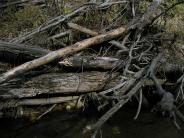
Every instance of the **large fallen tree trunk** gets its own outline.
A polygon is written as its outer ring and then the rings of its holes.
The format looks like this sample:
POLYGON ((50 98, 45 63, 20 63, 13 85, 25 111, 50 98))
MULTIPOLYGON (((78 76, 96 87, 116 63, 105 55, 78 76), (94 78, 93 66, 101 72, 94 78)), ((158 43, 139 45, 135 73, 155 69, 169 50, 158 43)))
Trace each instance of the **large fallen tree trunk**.
POLYGON ((10 62, 17 63, 23 63, 27 61, 33 60, 33 59, 41 57, 49 53, 51 51, 42 48, 38 46, 30 46, 21 44, 17 44, 1 41, 0 42, 0 61, 10 62))
POLYGON ((29 117, 27 118, 32 119, 35 121, 34 119, 38 120, 39 119, 48 113, 52 111, 61 111, 75 109, 79 110, 80 109, 84 106, 82 102, 80 101, 80 97, 78 96, 69 96, 65 97, 56 97, 48 98, 30 99, 26 99, 20 100, 22 99, 14 100, 16 99, 5 101, 1 101, 0 104, 0 118, 5 117, 17 118, 24 117, 29 117), (53 104, 51 107, 50 104, 53 104), (43 106, 38 106, 38 105, 42 105, 43 106), (35 106, 37 105, 38 107, 35 106))
MULTIPOLYGON (((113 73, 103 72, 91 71, 93 72, 73 73, 53 73, 45 74, 35 77, 32 78, 28 80, 13 80, 7 83, 3 84, 0 88, 1 89, 0 98, 6 99, 15 98, 26 98, 40 96, 44 96, 45 93, 47 98, 47 96, 51 97, 57 94, 58 95, 79 95, 88 93, 93 92, 100 92, 99 95, 110 93, 114 91, 120 91, 121 95, 123 95, 129 88, 133 86, 137 79, 136 77, 125 83, 121 82, 121 77, 120 73, 113 73)), ((173 84, 165 81, 167 80, 161 79, 158 81, 162 84, 168 85, 172 85, 173 84)), ((145 86, 148 85, 154 85, 154 84, 151 80, 147 79, 144 84, 145 86)), ((141 77, 141 75, 138 76, 141 77)))
POLYGON ((159 0, 155 0, 148 9, 146 13, 142 16, 142 18, 132 25, 128 26, 130 27, 123 26, 125 27, 120 27, 109 32, 95 36, 96 37, 89 38, 85 40, 78 42, 73 45, 67 47, 50 53, 45 56, 32 61, 26 63, 11 70, 6 73, 3 74, 0 78, 0 84, 13 78, 30 70, 40 66, 51 62, 55 60, 70 54, 80 51, 93 45, 96 45, 101 43, 118 37, 121 36, 134 28, 134 29, 138 28, 138 30, 142 31, 144 27, 150 23, 153 18, 154 13, 157 11, 157 7, 160 5, 161 1, 159 0))
POLYGON ((2 85, 0 89, 1 89, 0 97, 5 98, 17 98, 34 97, 43 94, 51 94, 49 95, 58 94, 81 94, 100 91, 104 89, 107 89, 114 86, 120 79, 117 75, 118 73, 109 74, 105 72, 86 72, 82 73, 58 73, 44 74, 37 77, 35 77, 24 83, 24 82, 13 81, 9 83, 2 85))
POLYGON ((110 40, 119 36, 125 33, 126 33, 127 29, 126 27, 121 27, 114 30, 91 38, 78 42, 73 45, 69 46, 65 48, 60 49, 56 51, 54 51, 42 57, 29 62, 23 64, 11 70, 6 73, 3 74, 0 78, 0 83, 2 83, 9 80, 13 78, 30 70, 35 68, 49 63, 55 60, 65 56, 82 50, 93 45, 99 44, 106 41, 110 40))
POLYGON ((91 69, 101 69, 105 70, 120 69, 123 67, 124 63, 124 61, 116 58, 108 57, 101 57, 85 56, 73 56, 75 57, 66 58, 58 63, 61 64, 59 65, 66 67, 74 68, 91 69))
MULTIPOLYGON (((125 59, 123 60, 117 58, 107 57, 103 57, 85 56, 75 56, 67 58, 66 58, 59 62, 59 65, 63 67, 70 68, 81 69, 79 68, 89 70, 93 69, 98 70, 98 69, 107 70, 114 70, 118 71, 118 70, 123 68, 125 65, 126 61, 125 59)), ((182 73, 184 72, 184 65, 182 64, 174 63, 170 63, 166 62, 166 58, 164 58, 161 60, 162 64, 158 69, 158 72, 172 73, 176 72, 181 74, 182 73)))

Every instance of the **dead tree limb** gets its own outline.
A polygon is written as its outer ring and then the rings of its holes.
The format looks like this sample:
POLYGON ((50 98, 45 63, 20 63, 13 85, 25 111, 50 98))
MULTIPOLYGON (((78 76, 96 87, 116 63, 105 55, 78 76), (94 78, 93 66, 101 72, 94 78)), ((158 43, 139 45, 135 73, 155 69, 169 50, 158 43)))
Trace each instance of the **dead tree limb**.
POLYGON ((12 61, 16 63, 16 62, 23 63, 23 62, 33 60, 33 59, 41 57, 49 53, 51 51, 42 48, 38 46, 31 46, 19 44, 10 43, 8 42, 0 41, 0 61, 12 62, 12 61))
POLYGON ((81 26, 77 24, 71 22, 66 24, 71 28, 79 31, 85 33, 89 35, 94 36, 98 35, 98 33, 87 28, 81 26))
MULTIPOLYGON (((92 72, 74 73, 55 73, 43 74, 39 76, 34 77, 28 80, 13 80, 0 86, 1 93, 0 94, 0 98, 6 99, 17 98, 28 98, 35 97, 37 96, 46 94, 51 96, 56 94, 59 95, 79 95, 88 93, 93 92, 97 92, 99 96, 102 95, 102 96, 114 92, 114 96, 119 97, 123 96, 123 95, 135 85, 137 80, 139 80, 142 75, 142 71, 138 72, 135 77, 129 80, 130 81, 121 82, 121 78, 120 73, 115 73, 109 74, 105 72, 101 72, 93 71, 92 72)), ((147 79, 146 78, 144 85, 154 85, 154 84, 151 80, 147 79)), ((165 81, 160 79, 158 80, 161 84, 165 83, 165 81)))
MULTIPOLYGON (((73 29, 86 34, 89 35, 93 36, 97 36, 99 33, 90 29, 79 25, 74 23, 68 23, 67 25, 72 29, 73 29)), ((108 43, 113 45, 119 48, 120 49, 122 49, 128 51, 128 49, 117 41, 116 40, 112 40, 108 42, 108 43)))
POLYGON ((101 57, 85 56, 73 56, 75 57, 66 58, 58 63, 61 64, 59 65, 66 67, 76 68, 91 69, 101 69, 105 70, 118 69, 122 68, 124 64, 124 61, 116 58, 108 57, 101 57))
POLYGON ((0 106, 0 110, 7 108, 14 108, 20 106, 28 106, 43 105, 55 104, 62 103, 70 101, 76 100, 80 97, 78 96, 69 96, 65 97, 53 97, 47 98, 31 99, 22 99, 18 100, 14 99, 3 102, 1 102, 0 106))
POLYGON ((60 38, 71 34, 71 30, 67 30, 67 31, 60 33, 50 37, 52 39, 59 39, 60 38))
POLYGON ((89 128, 85 130, 85 132, 90 131, 95 132, 93 131, 98 131, 103 124, 115 113, 125 104, 129 101, 129 100, 142 86, 144 82, 143 78, 142 80, 139 81, 130 91, 127 95, 127 98, 126 99, 122 99, 116 104, 108 111, 100 118, 96 124, 89 128))
MULTIPOLYGON (((138 23, 131 25, 128 27, 120 27, 116 29, 106 33, 90 38, 87 39, 76 43, 75 44, 65 48, 52 52, 43 57, 37 59, 26 63, 11 70, 6 73, 3 74, 0 78, 0 84, 28 71, 35 68, 45 64, 47 64, 57 59, 65 56, 82 50, 89 47, 90 46, 102 43, 103 42, 116 38, 126 33, 132 29, 133 28, 139 28, 139 30, 141 30, 147 25, 150 23, 150 19, 154 18, 153 17, 154 12, 155 13, 157 8, 161 2, 161 0, 155 0, 151 5, 138 23)), ((37 30, 38 32, 40 31, 38 30, 37 30)))
POLYGON ((14 81, 7 83, 3 84, 0 88, 1 89, 0 98, 5 98, 3 99, 10 98, 19 98, 34 97, 39 95, 48 94, 46 95, 61 94, 65 94, 69 95, 70 94, 75 95, 87 93, 92 92, 98 92, 104 89, 107 89, 112 87, 117 83, 120 78, 119 79, 118 73, 109 74, 105 72, 85 72, 81 73, 55 73, 45 74, 35 77, 34 77, 29 80, 25 82, 19 82, 16 86, 16 80, 14 83, 14 81), (22 83, 19 86, 18 84, 22 83))
POLYGON ((103 42, 107 41, 122 35, 126 33, 127 30, 126 27, 120 27, 114 30, 91 38, 78 42, 73 45, 69 46, 65 48, 60 49, 56 51, 54 51, 42 57, 23 64, 3 74, 2 75, 0 78, 0 84, 13 78, 30 70, 35 68, 49 63, 55 60, 70 54, 80 51, 93 45, 99 44, 103 42))
POLYGON ((64 22, 67 20, 68 20, 80 13, 86 10, 87 10, 87 9, 89 5, 93 5, 95 3, 90 3, 88 4, 87 4, 79 8, 68 14, 64 16, 62 15, 55 18, 51 20, 50 20, 39 27, 29 32, 22 36, 16 38, 11 41, 12 42, 17 43, 21 43, 30 38, 34 35, 47 30, 48 29, 64 22))

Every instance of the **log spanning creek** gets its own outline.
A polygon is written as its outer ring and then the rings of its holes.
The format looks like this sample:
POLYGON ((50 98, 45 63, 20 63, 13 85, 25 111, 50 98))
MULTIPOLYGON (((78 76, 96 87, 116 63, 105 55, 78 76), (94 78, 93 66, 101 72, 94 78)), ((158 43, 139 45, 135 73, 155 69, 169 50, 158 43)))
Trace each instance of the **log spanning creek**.
MULTIPOLYGON (((30 123, 29 121, 20 119, 16 120, 12 119, 0 119, 0 137, 3 138, 87 138, 91 136, 82 134, 83 131, 86 126, 95 123, 99 119, 100 115, 94 111, 91 111, 87 113, 68 113, 56 112, 43 117, 42 119, 34 123, 30 123)), ((184 138, 184 130, 177 130, 172 121, 166 118, 160 117, 154 114, 149 111, 142 111, 139 116, 137 120, 133 119, 136 109, 128 108, 124 107, 119 111, 108 121, 104 124, 101 130, 97 135, 97 137, 110 138, 151 138, 184 138)))

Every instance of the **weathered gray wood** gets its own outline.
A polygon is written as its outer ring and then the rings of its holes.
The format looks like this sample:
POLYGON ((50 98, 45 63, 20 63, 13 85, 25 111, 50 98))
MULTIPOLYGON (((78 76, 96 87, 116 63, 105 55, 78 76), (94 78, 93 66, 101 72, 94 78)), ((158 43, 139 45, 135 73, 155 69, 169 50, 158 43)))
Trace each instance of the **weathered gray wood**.
POLYGON ((106 57, 100 57, 84 56, 73 56, 75 57, 66 58, 58 63, 61 64, 59 65, 66 67, 76 68, 93 69, 100 69, 109 70, 117 68, 122 68, 123 66, 123 62, 124 64, 123 60, 117 59, 118 58, 106 57))
POLYGON ((67 27, 73 28, 71 29, 77 30, 81 32, 85 33, 89 35, 94 36, 98 35, 100 33, 98 33, 94 31, 79 25, 71 22, 66 24, 69 26, 67 27))
POLYGON ((37 59, 33 60, 29 62, 27 62, 3 74, 2 75, 0 78, 0 83, 6 82, 7 81, 19 75, 36 68, 49 63, 62 57, 69 55, 73 53, 78 52, 93 45, 96 45, 120 36, 127 32, 126 27, 120 27, 118 28, 103 34, 97 35, 99 36, 92 37, 76 43, 70 46, 60 49, 56 51, 51 52, 48 54, 44 56, 37 59))
POLYGON ((38 58, 45 55, 49 53, 51 51, 42 48, 38 46, 31 46, 19 44, 16 44, 3 41, 0 41, 0 61, 13 62, 17 62, 22 63, 26 61, 32 60, 33 59, 38 58))
POLYGON ((116 77, 116 73, 111 75, 105 72, 85 72, 83 73, 55 73, 45 74, 35 77, 24 83, 23 81, 21 85, 19 81, 17 86, 16 83, 18 81, 13 81, 6 84, 1 85, 0 88, 1 91, 0 96, 2 98, 19 98, 32 97, 37 96, 41 94, 72 94, 72 93, 77 95, 77 94, 101 91, 101 90, 110 88, 111 87, 115 85, 120 79, 117 75, 117 79, 116 77))
MULTIPOLYGON (((131 87, 132 87, 135 82, 138 79, 133 79, 129 81, 124 85, 116 89, 115 87, 116 85, 121 83, 121 77, 119 73, 116 73, 110 74, 107 72, 103 72, 91 71, 93 72, 73 73, 53 73, 45 74, 35 77, 34 77, 27 81, 21 79, 13 80, 0 86, 0 98, 5 98, 3 99, 10 98, 20 98, 37 97, 35 96, 46 94, 51 96, 54 94, 68 95, 69 94, 76 95, 85 94, 91 92, 100 92, 100 94, 106 94, 103 92, 109 92, 104 90, 108 90, 112 91, 112 89, 117 90, 121 89, 120 90, 121 94, 125 92, 131 87)), ((144 85, 154 85, 154 84, 151 80, 146 80, 144 85)), ((163 80, 158 81, 162 84, 166 82, 163 80)), ((165 84, 168 85, 173 85, 171 84, 165 84)))

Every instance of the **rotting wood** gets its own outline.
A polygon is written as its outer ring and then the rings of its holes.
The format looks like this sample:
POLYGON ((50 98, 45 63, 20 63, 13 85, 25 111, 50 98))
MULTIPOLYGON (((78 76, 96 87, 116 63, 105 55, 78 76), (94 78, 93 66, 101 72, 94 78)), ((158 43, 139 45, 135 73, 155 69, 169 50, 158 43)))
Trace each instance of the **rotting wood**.
POLYGON ((11 85, 13 82, 9 84, 0 87, 1 91, 0 97, 5 98, 17 98, 34 97, 38 95, 45 94, 51 94, 49 95, 56 94, 82 94, 96 91, 100 91, 104 89, 107 89, 115 85, 115 84, 120 78, 116 75, 119 73, 111 74, 104 72, 86 72, 82 73, 56 73, 44 74, 37 77, 34 77, 20 86, 11 85))
POLYGON ((119 36, 121 36, 126 33, 131 29, 136 28, 138 28, 138 30, 142 30, 144 26, 148 25, 153 17, 153 15, 156 11, 158 6, 160 5, 161 1, 159 1, 155 0, 147 10, 147 11, 137 23, 129 26, 130 27, 123 26, 103 34, 90 38, 84 40, 76 43, 75 44, 62 49, 57 50, 50 53, 45 56, 23 64, 3 74, 0 78, 0 84, 13 78, 30 70, 35 68, 49 63, 57 59, 76 52, 80 51, 93 45, 96 45, 106 41, 111 40, 118 37, 119 36))
POLYGON ((23 63, 27 61, 32 60, 36 58, 38 58, 45 55, 49 53, 51 51, 42 48, 38 46, 30 46, 21 44, 17 44, 1 41, 0 42, 0 61, 12 62, 13 61, 14 63, 19 62, 19 63, 23 63))
MULTIPOLYGON (((70 28, 83 33, 88 34, 86 35, 97 36, 99 34, 101 34, 97 32, 85 27, 79 25, 75 23, 67 23, 67 24, 70 28)), ((117 41, 116 40, 112 40, 108 42, 108 43, 113 45, 120 49, 122 49, 128 51, 128 48, 127 48, 117 41)))
POLYGON ((0 78, 0 84, 13 78, 30 70, 35 68, 49 63, 55 60, 73 53, 80 51, 93 45, 96 45, 112 39, 122 35, 126 33, 127 31, 126 27, 120 27, 116 29, 115 29, 104 34, 99 35, 94 37, 89 38, 82 41, 78 42, 73 45, 69 46, 65 48, 60 49, 56 51, 54 51, 40 58, 33 60, 29 62, 27 62, 3 74, 2 75, 0 78))
MULTIPOLYGON (((32 78, 27 81, 24 80, 23 83, 21 80, 17 81, 17 80, 6 83, 0 87, 1 91, 0 96, 0 98, 8 99, 15 98, 23 98, 34 97, 45 94, 50 95, 60 94, 61 95, 79 95, 88 93, 93 92, 99 92, 99 95, 104 95, 114 91, 116 91, 116 95, 120 95, 121 96, 125 94, 125 92, 131 88, 140 77, 141 77, 142 73, 138 73, 136 74, 140 76, 135 76, 135 78, 130 80, 125 83, 121 83, 121 77, 120 73, 113 73, 103 72, 91 71, 93 72, 73 73, 53 73, 45 74, 35 77, 32 78), (119 84, 121 85, 116 85, 119 84)), ((144 85, 148 85, 149 86, 154 85, 154 83, 148 79, 146 79, 144 85)), ((164 85, 165 81, 161 79, 159 79, 160 83, 164 85)), ((166 83, 165 85, 170 85, 170 83, 166 83)))
POLYGON ((71 28, 75 30, 77 30, 84 33, 89 35, 94 36, 98 35, 100 33, 98 33, 87 28, 81 26, 77 24, 70 22, 66 24, 71 28))
MULTIPOLYGON (((136 5, 132 4, 132 15, 136 17, 131 22, 128 26, 125 27, 125 36, 123 32, 115 41, 113 37, 108 39, 104 38, 98 42, 85 44, 86 40, 76 43, 63 51, 61 50, 53 52, 56 55, 52 55, 41 58, 38 62, 29 62, 30 64, 26 64, 25 68, 20 68, 14 72, 9 72, 9 76, 5 76, 5 81, 14 77, 18 77, 19 74, 26 73, 28 74, 32 72, 26 72, 28 71, 57 59, 61 60, 60 57, 66 58, 59 64, 76 68, 82 73, 65 73, 74 70, 69 68, 61 68, 61 71, 67 71, 64 73, 45 74, 30 79, 25 77, 19 78, 0 85, 1 93, 1 98, 5 104, 13 98, 18 101, 19 105, 17 105, 16 109, 22 108, 22 105, 26 107, 45 104, 54 104, 45 111, 41 116, 53 109, 56 105, 57 100, 53 102, 49 102, 45 101, 45 97, 51 97, 48 99, 64 96, 80 96, 84 94, 87 97, 83 97, 85 102, 90 98, 95 102, 98 109, 104 109, 113 103, 113 107, 102 117, 96 125, 95 131, 117 111, 133 96, 137 98, 139 105, 136 117, 139 113, 141 108, 143 98, 147 99, 147 94, 144 98, 145 91, 141 92, 151 86, 151 92, 153 92, 155 88, 154 86, 158 84, 166 86, 165 88, 173 88, 177 87, 177 92, 178 90, 176 101, 183 100, 183 88, 184 84, 183 77, 180 78, 176 84, 170 83, 168 77, 170 73, 174 74, 173 71, 178 73, 175 79, 183 73, 183 64, 177 66, 177 63, 172 64, 173 60, 172 59, 171 64, 166 61, 167 57, 164 57, 165 63, 161 61, 161 67, 155 72, 155 76, 161 74, 166 71, 166 75, 165 79, 153 79, 157 83, 151 82, 148 73, 153 66, 153 62, 150 64, 154 57, 161 51, 166 52, 164 48, 169 49, 168 45, 173 45, 174 37, 168 37, 162 33, 164 29, 156 24, 149 26, 152 22, 150 22, 157 13, 157 8, 162 0, 155 0, 148 9, 141 19, 136 19, 142 13, 135 13, 136 5), (92 49, 99 54, 89 53, 94 55, 94 57, 82 57, 76 56, 68 58, 64 57, 66 56, 81 50, 84 48, 88 48, 89 45, 98 44, 106 41, 107 40, 108 44, 104 43, 100 45, 100 51, 98 48, 92 49), (97 70, 108 70, 107 76, 103 77, 104 72, 84 72, 88 69, 97 70), (115 53, 117 49, 121 49, 121 55, 116 56, 115 53), (103 57, 110 54, 111 57, 115 57, 117 58, 103 57), (95 78, 92 82, 91 79, 96 76, 103 78, 95 78), (137 93, 138 91, 141 97, 136 97, 137 93), (111 54, 110 49, 114 49, 111 54), (25 102, 20 104, 20 100, 25 102), (89 77, 88 73, 92 73, 89 77), (113 76, 117 76, 117 78, 113 78, 113 76), (112 45, 118 48, 111 47, 112 45), (121 74, 123 70, 125 73, 121 74), (146 71, 144 73, 142 69, 146 71)), ((72 29, 86 34, 87 38, 90 35, 95 37, 104 35, 74 23, 68 23, 68 27, 72 29)), ((118 18, 118 20, 122 18, 122 16, 113 18, 113 24, 107 24, 103 17, 101 22, 98 20, 102 26, 98 28, 105 27, 102 32, 116 27, 123 23, 116 20, 118 18)), ((57 41, 63 41, 67 44, 72 44, 78 40, 69 39, 73 37, 66 37, 57 41)), ((64 22, 63 26, 59 27, 56 32, 60 32, 67 29, 67 22, 64 22)), ((102 13, 107 10, 107 8, 111 6, 109 0, 106 0, 106 7, 102 7, 102 13)), ((52 36, 56 39, 68 34, 67 30, 66 32, 52 36)), ((168 101, 168 93, 161 102, 168 106, 163 102, 167 101, 170 105, 174 100, 168 101)), ((72 21, 74 22, 81 23, 83 15, 72 21)), ((47 22, 46 26, 60 19, 56 17, 56 18, 47 22)), ((80 52, 80 55, 89 55, 88 50, 80 52)), ((131 11, 130 7, 126 7, 126 11, 131 11)), ((55 33, 55 28, 51 35, 55 33)), ((4 113, 0 112, 0 117, 4 113)), ((131 20, 131 17, 125 19, 131 20)), ((91 37, 87 40, 93 40, 91 37)), ((77 37, 75 39, 83 39, 77 37)), ((162 110, 166 110, 163 107, 162 110)), ((99 9, 98 5, 97 12, 99 9)), ((29 37, 25 39, 26 41, 29 37)))
POLYGON ((60 65, 66 67, 76 68, 91 69, 101 69, 106 70, 119 69, 123 67, 124 63, 124 61, 116 58, 108 57, 101 57, 85 56, 73 56, 75 57, 66 58, 59 62, 60 65))
POLYGON ((62 37, 64 37, 71 34, 71 30, 67 30, 67 31, 60 33, 50 37, 52 39, 58 39, 62 37))
POLYGON ((29 106, 44 105, 48 105, 55 104, 64 103, 70 101, 76 100, 80 97, 78 96, 68 96, 64 97, 64 96, 62 97, 54 97, 46 98, 30 99, 14 99, 6 101, 1 102, 0 106, 0 110, 7 108, 14 108, 20 106, 29 106))
MULTIPOLYGON (((7 105, 8 106, 4 108, 7 109, 2 112, 0 112, 0 118, 6 117, 10 118, 25 118, 25 117, 33 121, 39 120, 39 118, 45 114, 48 110, 50 107, 49 105, 35 106, 26 106, 24 105, 13 108, 15 107, 11 104, 11 106, 7 105), (14 109, 12 110, 7 110, 9 109, 14 109)), ((82 108, 83 107, 82 103, 77 103, 77 101, 76 100, 72 100, 70 101, 64 101, 66 102, 62 103, 63 102, 55 104, 56 105, 52 111, 65 111, 69 109, 67 109, 68 105, 71 109, 68 110, 77 109, 78 110, 82 108)), ((68 118, 68 115, 66 118, 66 116, 62 119, 64 120, 68 118)), ((16 100, 13 102, 13 99, 12 102, 13 103, 15 104, 16 100)), ((32 100, 31 98, 30 100, 32 100)), ((9 102, 11 102, 10 100, 9 102)))

